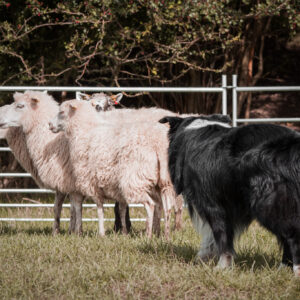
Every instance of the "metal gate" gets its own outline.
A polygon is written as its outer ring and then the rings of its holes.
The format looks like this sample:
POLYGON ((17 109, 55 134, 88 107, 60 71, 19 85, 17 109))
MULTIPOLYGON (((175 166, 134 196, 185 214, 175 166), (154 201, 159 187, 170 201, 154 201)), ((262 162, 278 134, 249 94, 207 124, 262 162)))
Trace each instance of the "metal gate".
MULTIPOLYGON (((170 92, 197 93, 222 93, 222 114, 227 115, 227 94, 231 89, 232 95, 232 124, 235 128, 239 123, 262 122, 300 122, 300 118, 264 118, 266 119, 254 118, 246 119, 238 118, 237 113, 238 92, 277 92, 300 91, 300 86, 280 86, 258 87, 239 87, 237 84, 237 75, 232 75, 232 85, 227 85, 227 76, 222 74, 222 86, 218 87, 142 87, 76 87, 26 86, 0 86, 0 92, 10 92, 32 90, 38 91, 59 92, 128 92, 155 92, 166 93, 170 92)), ((54 193, 54 191, 45 189, 0 189, 0 193, 54 193)), ((53 207, 55 204, 38 204, 8 203, 0 203, 0 207, 6 208, 35 207, 53 207)), ((55 220, 52 218, 0 218, 0 221, 28 221, 32 222, 37 221, 45 221, 51 222, 55 220)), ((0 177, 31 177, 31 175, 27 173, 0 173, 0 177)), ((0 147, 0 152, 4 152, 11 151, 9 147, 0 147)), ((83 221, 98 221, 98 218, 83 218, 83 221)), ((145 221, 145 218, 132 218, 131 221, 145 221)), ((96 204, 83 204, 83 207, 96 207, 96 204)), ((133 204, 129 207, 143 207, 143 204, 133 204)), ((104 207, 113 207, 113 204, 105 204, 104 207)), ((61 218, 61 221, 69 221, 69 218, 61 218)), ((70 204, 64 204, 63 207, 70 207, 70 204)), ((105 221, 114 221, 114 219, 105 219, 105 221)))

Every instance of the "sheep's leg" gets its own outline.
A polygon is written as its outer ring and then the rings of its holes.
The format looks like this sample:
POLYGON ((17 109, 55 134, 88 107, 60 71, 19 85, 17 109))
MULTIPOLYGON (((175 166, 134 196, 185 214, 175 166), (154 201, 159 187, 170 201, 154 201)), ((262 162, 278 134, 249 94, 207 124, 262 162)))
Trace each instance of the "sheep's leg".
POLYGON ((183 203, 183 199, 181 195, 180 195, 175 198, 175 221, 174 230, 180 230, 182 227, 182 221, 183 203))
POLYGON ((144 203, 146 211, 147 211, 147 224, 146 233, 148 238, 151 238, 152 236, 153 219, 154 217, 155 204, 153 203, 145 202, 147 203, 144 203))
POLYGON ((98 222, 99 230, 99 235, 101 236, 105 236, 104 219, 104 214, 103 203, 100 201, 95 201, 97 205, 98 222))
POLYGON ((131 228, 131 224, 129 212, 129 207, 130 206, 126 205, 126 224, 127 232, 130 232, 131 228))
POLYGON ((170 232, 171 211, 172 205, 172 198, 168 191, 164 191, 162 194, 162 201, 164 212, 165 231, 165 237, 168 241, 169 240, 170 232))
POLYGON ((124 234, 128 234, 127 226, 126 225, 126 219, 127 207, 128 207, 126 202, 119 202, 119 206, 121 222, 122 232, 124 234))
POLYGON ((158 237, 160 234, 160 226, 161 214, 162 208, 160 203, 156 203, 155 206, 153 222, 153 229, 154 235, 155 233, 158 237))
POLYGON ((53 233, 54 235, 59 233, 60 229, 60 220, 62 207, 65 197, 66 197, 65 194, 63 194, 57 191, 55 194, 54 211, 54 216, 53 233))
POLYGON ((122 227, 120 213, 119 202, 115 202, 114 211, 115 216, 114 231, 117 232, 121 231, 122 227))
POLYGON ((75 218, 75 233, 79 235, 83 234, 82 233, 82 208, 83 196, 80 194, 76 193, 72 193, 71 195, 70 193, 70 200, 72 204, 73 206, 74 204, 75 218))
POLYGON ((75 207, 73 201, 70 201, 70 219, 69 230, 69 234, 74 233, 75 233, 76 218, 76 214, 75 207))
MULTIPOLYGON (((118 232, 122 230, 122 226, 121 219, 120 215, 119 202, 116 202, 114 208, 115 217, 114 230, 116 232, 118 232)), ((129 213, 129 207, 130 206, 126 205, 126 224, 127 232, 130 232, 131 227, 131 223, 129 213)))

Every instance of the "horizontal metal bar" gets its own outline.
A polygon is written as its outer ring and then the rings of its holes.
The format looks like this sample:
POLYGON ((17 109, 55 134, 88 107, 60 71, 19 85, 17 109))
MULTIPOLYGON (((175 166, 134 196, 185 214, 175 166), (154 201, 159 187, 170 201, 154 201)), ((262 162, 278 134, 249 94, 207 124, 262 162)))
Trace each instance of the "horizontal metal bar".
POLYGON ((0 193, 54 193, 56 192, 48 189, 0 189, 0 193))
MULTIPOLYGON (((52 222, 55 220, 52 218, 0 218, 0 221, 5 221, 24 222, 52 222)), ((82 221, 85 222, 98 222, 98 218, 82 218, 82 221)), ((147 220, 144 218, 130 218, 130 221, 133 222, 144 222, 147 220)), ((68 218, 61 218, 60 221, 63 222, 67 222, 71 220, 68 218)), ((108 221, 113 222, 116 220, 113 218, 105 218, 104 221, 108 221)), ((161 219, 162 221, 164 220, 162 219, 161 219)))
POLYGON ((11 149, 8 147, 0 147, 0 152, 11 152, 11 149))
POLYGON ((4 178, 11 177, 32 177, 30 173, 0 173, 0 177, 6 177, 4 178))
POLYGON ((82 92, 222 92, 224 88, 220 87, 73 87, 67 86, 63 87, 43 86, 0 86, 0 91, 24 91, 28 90, 43 91, 51 91, 82 92))
POLYGON ((240 123, 248 122, 254 123, 258 122, 256 123, 274 122, 300 122, 300 118, 252 118, 254 119, 250 118, 252 119, 237 119, 236 121, 240 123))
MULTIPOLYGON (((27 204, 21 203, 0 203, 0 207, 35 207, 33 208, 42 207, 54 207, 54 204, 52 203, 43 204, 39 204, 25 203, 27 204)), ((85 208, 95 208, 97 207, 96 204, 83 204, 82 206, 85 208)), ((144 205, 142 204, 129 204, 129 207, 144 207, 144 205)), ((115 206, 116 205, 112 203, 110 204, 105 204, 102 206, 110 208, 115 206)), ((70 204, 63 204, 63 207, 70 207, 70 204)))
POLYGON ((265 91, 273 92, 277 92, 296 91, 300 91, 300 86, 270 86, 268 87, 236 87, 236 91, 239 92, 267 92, 265 91))

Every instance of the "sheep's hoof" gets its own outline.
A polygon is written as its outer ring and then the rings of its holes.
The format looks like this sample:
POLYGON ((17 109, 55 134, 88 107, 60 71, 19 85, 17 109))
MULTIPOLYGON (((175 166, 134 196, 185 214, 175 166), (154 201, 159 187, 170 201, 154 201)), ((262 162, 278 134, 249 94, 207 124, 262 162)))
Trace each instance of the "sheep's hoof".
POLYGON ((54 228, 52 232, 52 235, 55 236, 59 234, 60 234, 60 232, 59 228, 54 228))

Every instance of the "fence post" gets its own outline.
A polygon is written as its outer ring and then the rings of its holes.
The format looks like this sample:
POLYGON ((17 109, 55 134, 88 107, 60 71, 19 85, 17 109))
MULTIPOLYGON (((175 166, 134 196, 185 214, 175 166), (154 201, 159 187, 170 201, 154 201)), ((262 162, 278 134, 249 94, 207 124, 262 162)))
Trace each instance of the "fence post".
POLYGON ((237 93, 236 89, 237 85, 237 75, 232 75, 232 123, 233 127, 236 127, 237 125, 237 93))
POLYGON ((223 87, 222 96, 222 113, 223 115, 227 115, 227 75, 222 75, 222 89, 223 87))

